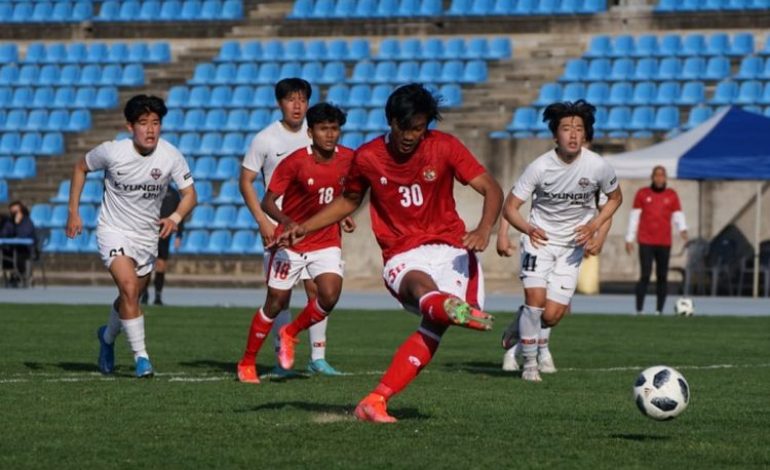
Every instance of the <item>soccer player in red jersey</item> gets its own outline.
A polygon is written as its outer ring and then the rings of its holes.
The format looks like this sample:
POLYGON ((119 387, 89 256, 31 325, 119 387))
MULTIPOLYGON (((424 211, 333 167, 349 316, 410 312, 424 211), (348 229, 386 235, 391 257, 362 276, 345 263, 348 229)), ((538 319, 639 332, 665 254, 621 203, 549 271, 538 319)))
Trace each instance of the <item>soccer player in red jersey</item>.
POLYGON ((440 119, 437 99, 420 84, 409 84, 396 89, 388 99, 385 110, 390 132, 363 145, 357 150, 345 181, 343 195, 317 214, 278 237, 277 244, 290 244, 307 234, 327 227, 349 215, 362 203, 366 192, 370 191, 370 212, 373 231, 382 251, 384 262, 383 276, 388 289, 407 309, 422 316, 420 327, 399 348, 378 386, 357 405, 354 414, 358 420, 386 423, 397 421, 387 411, 387 401, 406 387, 432 359, 448 326, 454 325, 481 330, 490 330, 492 317, 482 311, 484 295, 481 267, 474 253, 485 249, 502 205, 502 192, 500 186, 457 138, 436 130, 429 130, 430 122, 440 119), (470 186, 484 198, 480 221, 475 229, 468 230, 456 211, 453 189, 455 179, 470 186))
MULTIPOLYGON (((333 225, 308 235, 290 247, 273 248, 267 272, 267 296, 263 306, 253 315, 245 352, 237 366, 239 380, 252 383, 260 383, 256 368, 256 355, 270 330, 275 317, 289 306, 292 287, 299 279, 305 268, 318 287, 317 297, 311 299, 297 318, 279 330, 280 346, 278 357, 281 367, 287 370, 293 368, 295 339, 299 332, 325 319, 334 307, 339 297, 342 285, 341 236, 340 226, 333 225)), ((342 193, 344 179, 349 169, 353 154, 351 149, 337 145, 346 117, 340 109, 327 103, 320 103, 308 109, 306 117, 312 145, 297 150, 280 162, 272 176, 262 207, 265 213, 278 222, 276 234, 291 230, 330 203, 342 193), (278 207, 276 200, 283 196, 282 208, 278 207)))

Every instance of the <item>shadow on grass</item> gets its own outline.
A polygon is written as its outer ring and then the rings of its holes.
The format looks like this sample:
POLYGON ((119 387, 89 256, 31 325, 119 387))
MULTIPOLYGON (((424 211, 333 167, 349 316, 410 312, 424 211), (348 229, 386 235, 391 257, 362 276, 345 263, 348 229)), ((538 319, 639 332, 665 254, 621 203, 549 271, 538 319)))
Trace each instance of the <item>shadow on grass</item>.
POLYGON ((180 366, 221 371, 224 372, 235 373, 237 360, 233 361, 221 361, 206 359, 200 359, 188 361, 178 363, 180 366))
POLYGON ((473 361, 471 362, 461 362, 447 363, 443 364, 442 369, 449 371, 460 371, 475 374, 484 375, 492 377, 504 377, 508 378, 513 377, 520 377, 521 373, 504 371, 501 368, 502 363, 473 361))
POLYGON ((613 434, 609 436, 616 439, 621 439, 631 441, 636 441, 640 442, 649 441, 661 441, 670 440, 670 436, 664 436, 644 434, 613 434))
MULTIPOLYGON (((337 416, 352 420, 354 419, 353 412, 355 405, 343 405, 319 403, 315 402, 291 401, 274 402, 246 408, 234 409, 235 413, 244 413, 266 411, 277 411, 292 408, 323 416, 337 416)), ((388 413, 400 420, 420 420, 429 419, 431 416, 420 413, 416 408, 392 408, 388 407, 388 413)))
POLYGON ((36 371, 43 370, 49 368, 55 368, 70 372, 99 372, 97 365, 93 363, 61 362, 55 363, 23 362, 23 365, 29 369, 36 371))

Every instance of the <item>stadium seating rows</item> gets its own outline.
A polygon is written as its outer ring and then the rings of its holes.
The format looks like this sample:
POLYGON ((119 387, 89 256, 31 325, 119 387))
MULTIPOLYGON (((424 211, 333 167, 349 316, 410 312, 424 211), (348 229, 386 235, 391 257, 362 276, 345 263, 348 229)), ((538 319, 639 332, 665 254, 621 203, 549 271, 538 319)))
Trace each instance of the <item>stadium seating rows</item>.
POLYGON ((109 0, 103 2, 87 0, 67 1, 11 1, 0 2, 0 23, 50 23, 94 21, 109 22, 119 22, 196 21, 208 21, 237 20, 243 17, 243 0, 149 0, 141 1, 129 0, 125 1, 109 0))
POLYGON ((67 132, 81 132, 90 128, 92 124, 91 115, 89 109, 77 109, 70 111, 66 109, 33 109, 29 110, 23 109, 11 109, 7 111, 0 109, 0 132, 7 131, 44 131, 67 132))
POLYGON ((25 64, 20 66, 15 64, 7 64, 0 67, 0 86, 6 85, 25 86, 53 86, 140 86, 144 84, 145 80, 144 70, 142 64, 128 64, 124 66, 116 64, 109 64, 101 65, 97 64, 77 65, 73 64, 60 67, 52 64, 41 65, 31 64, 25 64))
POLYGON ((110 44, 102 42, 92 42, 86 43, 80 42, 62 43, 54 42, 50 43, 34 42, 27 46, 23 60, 21 60, 17 45, 12 43, 0 45, 0 62, 4 63, 15 62, 43 64, 47 63, 58 64, 78 64, 95 63, 99 64, 114 63, 118 64, 141 63, 167 63, 171 61, 171 51, 169 42, 156 42, 152 43, 140 42, 127 43, 123 42, 117 42, 110 44))
MULTIPOLYGON (((737 33, 731 37, 728 33, 715 33, 708 35, 697 33, 682 35, 675 33, 669 33, 659 37, 652 34, 647 34, 636 37, 629 35, 619 35, 615 36, 603 35, 593 36, 583 57, 590 58, 632 58, 678 56, 682 57, 695 56, 741 56, 753 53, 755 49, 755 42, 753 33, 737 33)), ((761 53, 770 55, 770 37, 769 35, 761 53)))
POLYGON ((696 12, 718 12, 722 11, 731 12, 744 12, 770 9, 770 1, 766 0, 660 0, 656 6, 654 12, 659 13, 696 12))
POLYGON ((288 15, 289 19, 327 19, 418 17, 463 16, 467 17, 492 16, 568 15, 581 14, 595 14, 607 10, 606 0, 452 0, 449 9, 444 9, 442 0, 295 0, 292 10, 288 15))

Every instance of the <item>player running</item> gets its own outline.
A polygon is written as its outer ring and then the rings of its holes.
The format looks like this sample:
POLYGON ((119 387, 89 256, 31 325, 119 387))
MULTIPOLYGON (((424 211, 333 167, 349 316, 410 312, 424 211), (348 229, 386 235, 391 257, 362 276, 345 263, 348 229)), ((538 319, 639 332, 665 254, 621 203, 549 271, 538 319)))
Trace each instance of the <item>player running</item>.
MULTIPOLYGON (((262 209, 254 184, 261 172, 266 188, 270 184, 273 173, 278 164, 296 150, 306 148, 312 144, 305 118, 312 92, 312 87, 306 80, 299 78, 285 78, 275 84, 275 98, 282 115, 281 119, 272 123, 254 137, 243 160, 239 182, 240 190, 246 204, 258 224, 263 242, 266 246, 273 242, 276 223, 262 209)), ((327 375, 340 375, 338 371, 325 360, 327 320, 310 327, 311 359, 307 369, 311 372, 327 375)), ((278 331, 292 320, 288 302, 285 309, 275 318, 272 329, 276 353, 280 345, 278 331)), ((317 294, 317 289, 308 273, 303 271, 299 277, 303 282, 308 300, 315 298, 317 294)), ((278 365, 273 371, 274 375, 283 376, 290 374, 278 365)), ((268 277, 269 256, 264 256, 265 277, 268 277)), ((279 208, 281 203, 280 198, 277 202, 279 208)))
MULTIPOLYGON (((309 299, 304 309, 294 321, 282 327, 278 335, 280 342, 278 357, 280 366, 286 370, 292 370, 297 333, 325 320, 336 304, 342 288, 341 231, 339 225, 332 225, 308 235, 289 248, 284 247, 271 249, 267 275, 267 295, 263 307, 256 312, 252 320, 245 352, 237 367, 239 381, 251 383, 260 383, 256 367, 256 356, 277 315, 288 308, 292 287, 299 279, 303 271, 308 272, 317 288, 317 296, 309 299)), ((342 185, 351 163, 353 154, 351 149, 337 145, 346 117, 340 109, 327 103, 320 103, 307 110, 307 125, 312 144, 296 151, 281 161, 275 169, 261 208, 279 224, 276 233, 292 229, 332 202, 342 191, 342 185), (282 196, 284 201, 281 209, 276 202, 282 196)))
MULTIPOLYGON (((581 99, 575 102, 554 103, 548 106, 543 115, 555 139, 556 148, 539 157, 527 167, 507 197, 503 211, 504 218, 521 233, 521 276, 526 302, 519 308, 516 318, 503 335, 502 344, 505 349, 511 349, 519 341, 524 362, 522 378, 528 381, 541 381, 538 365, 538 343, 543 329, 556 326, 567 311, 576 287, 580 265, 585 254, 598 254, 609 229, 609 222, 622 201, 622 195, 613 169, 602 157, 583 146, 592 140, 595 107, 581 99), (532 195, 533 199, 528 222, 520 213, 520 208, 532 195), (600 192, 608 198, 597 213, 596 208, 600 192)), ((556 371, 549 353, 540 357, 546 371, 556 371)))
POLYGON ((154 266, 159 238, 167 238, 177 230, 178 225, 196 204, 196 195, 190 170, 182 154, 172 145, 160 137, 161 124, 167 110, 163 100, 154 96, 136 95, 125 104, 124 113, 132 138, 103 143, 89 152, 75 164, 71 184, 67 225, 67 236, 72 238, 82 233, 82 223, 79 213, 79 201, 88 171, 105 170, 105 189, 96 232, 99 252, 119 291, 119 295, 113 305, 107 324, 98 329, 97 334, 100 345, 98 368, 104 375, 114 372, 114 342, 121 329, 125 331, 128 342, 134 354, 136 377, 151 377, 154 372, 146 349, 144 319, 139 303, 139 296, 145 290, 154 266), (161 203, 172 179, 181 193, 181 200, 175 212, 165 218, 159 217, 161 203))
POLYGON ((369 190, 372 228, 382 251, 384 263, 383 276, 388 290, 409 310, 422 316, 421 326, 399 348, 378 386, 358 404, 354 413, 357 419, 381 423, 393 423, 397 419, 387 413, 387 401, 406 387, 432 359, 447 328, 452 325, 481 330, 491 329, 492 317, 482 311, 484 300, 483 278, 480 264, 474 253, 485 249, 502 203, 502 192, 498 184, 458 139, 446 133, 428 129, 432 121, 440 119, 437 99, 420 84, 409 84, 396 89, 388 99, 385 111, 391 132, 365 144, 357 150, 345 183, 343 195, 319 213, 278 237, 278 243, 289 243, 343 219, 359 207, 369 190), (480 221, 475 229, 468 231, 456 211, 453 189, 455 179, 470 186, 484 198, 480 221))

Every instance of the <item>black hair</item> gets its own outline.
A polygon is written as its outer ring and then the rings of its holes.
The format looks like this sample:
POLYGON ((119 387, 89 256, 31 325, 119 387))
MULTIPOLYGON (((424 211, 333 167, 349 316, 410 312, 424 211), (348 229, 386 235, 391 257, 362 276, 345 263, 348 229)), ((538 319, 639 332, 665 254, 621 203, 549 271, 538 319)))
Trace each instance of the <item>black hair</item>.
POLYGON ((132 124, 138 121, 142 115, 155 112, 161 121, 167 113, 167 108, 163 100, 156 96, 147 95, 141 94, 142 95, 137 95, 128 100, 124 108, 124 115, 127 121, 132 124))
POLYGON ((546 107, 543 113, 543 122, 547 122, 552 135, 556 137, 559 124, 562 119, 566 117, 581 117, 585 131, 586 141, 590 142, 593 139, 596 107, 584 100, 581 99, 574 102, 561 102, 553 103, 546 107))
POLYGON ((338 107, 326 102, 322 102, 314 105, 307 110, 306 117, 308 127, 312 128, 315 124, 327 122, 336 122, 341 128, 346 122, 346 115, 344 111, 338 107))
POLYGON ((291 95, 291 94, 299 92, 309 101, 312 95, 312 87, 309 82, 301 78, 293 77, 291 78, 284 78, 277 82, 275 86, 275 97, 277 101, 279 101, 291 95))
POLYGON ((9 208, 16 205, 20 206, 22 214, 26 217, 30 216, 29 215, 29 209, 19 200, 15 200, 11 202, 8 205, 9 208))
POLYGON ((420 83, 412 83, 397 88, 388 98, 385 109, 386 118, 389 124, 395 119, 400 129, 408 129, 414 117, 421 114, 426 116, 428 125, 433 121, 440 121, 442 117, 439 111, 439 99, 420 83))

